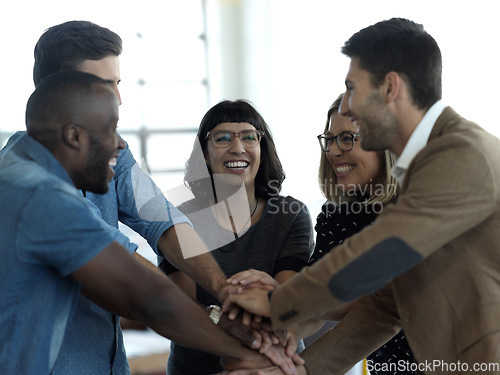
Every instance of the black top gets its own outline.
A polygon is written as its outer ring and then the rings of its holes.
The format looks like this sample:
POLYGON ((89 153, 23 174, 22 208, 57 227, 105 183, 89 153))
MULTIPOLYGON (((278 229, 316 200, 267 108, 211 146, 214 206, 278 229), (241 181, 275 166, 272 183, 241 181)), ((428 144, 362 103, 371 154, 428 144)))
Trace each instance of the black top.
MULTIPOLYGON (((355 234, 365 227, 372 224, 378 215, 383 210, 381 204, 369 205, 357 202, 337 204, 327 202, 323 205, 321 213, 318 215, 315 228, 316 232, 316 244, 314 252, 310 259, 310 263, 314 263, 335 246, 342 244, 345 239, 355 234)), ((367 357, 367 361, 369 372, 373 375, 416 374, 414 371, 404 370, 412 368, 412 364, 415 363, 414 358, 403 331, 401 331, 384 345, 373 353, 367 357)))
MULTIPOLYGON (((314 237, 311 218, 308 209, 303 203, 292 197, 275 196, 268 200, 263 214, 257 222, 249 228, 246 232, 235 239, 234 232, 220 227, 210 208, 194 200, 183 203, 179 208, 191 221, 200 236, 227 277, 251 268, 265 272, 274 277, 280 271, 287 270, 300 271, 302 267, 307 265, 314 246, 314 237), (216 249, 218 243, 226 243, 216 249), (206 208, 205 214, 201 213, 206 208)), ((167 375, 201 375, 214 374, 222 371, 219 357, 182 346, 172 341, 168 362, 167 375)), ((197 284, 196 291, 196 299, 205 305, 220 304, 215 298, 197 284)), ((168 275, 177 269, 164 258, 159 258, 159 267, 168 275)))

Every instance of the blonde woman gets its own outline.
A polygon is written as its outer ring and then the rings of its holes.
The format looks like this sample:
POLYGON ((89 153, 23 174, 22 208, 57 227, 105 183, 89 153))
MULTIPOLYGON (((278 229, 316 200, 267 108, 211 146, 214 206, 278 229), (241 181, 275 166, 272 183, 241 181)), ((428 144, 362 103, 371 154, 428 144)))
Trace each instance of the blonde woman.
MULTIPOLYGON (((348 117, 339 116, 338 109, 342 99, 341 94, 331 106, 328 112, 326 125, 323 134, 318 136, 319 141, 322 152, 318 177, 321 190, 327 200, 317 218, 315 229, 317 234, 315 249, 309 263, 315 262, 329 251, 335 251, 334 247, 340 244, 348 237, 356 233, 366 226, 371 224, 383 211, 385 206, 397 199, 398 189, 397 181, 391 174, 391 169, 395 161, 395 156, 391 151, 375 152, 366 151, 361 148, 358 130, 348 117)), ((384 370, 389 362, 396 362, 400 360, 413 362, 413 355, 404 336, 404 332, 400 331, 394 338, 369 356, 366 361, 372 375, 390 374, 384 370)))

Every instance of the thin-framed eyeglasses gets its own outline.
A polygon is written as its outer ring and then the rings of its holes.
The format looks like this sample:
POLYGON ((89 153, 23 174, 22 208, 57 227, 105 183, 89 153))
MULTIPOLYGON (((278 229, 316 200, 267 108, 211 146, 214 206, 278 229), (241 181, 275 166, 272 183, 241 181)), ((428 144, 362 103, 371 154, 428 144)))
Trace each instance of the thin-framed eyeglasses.
POLYGON ((212 134, 209 132, 206 137, 208 140, 209 136, 212 140, 215 147, 221 148, 225 148, 230 146, 236 136, 244 146, 251 148, 257 146, 260 142, 265 133, 260 130, 245 130, 241 132, 221 131, 217 131, 212 134))
POLYGON ((345 151, 349 151, 353 149, 355 139, 361 136, 350 132, 340 132, 337 136, 333 136, 329 134, 321 134, 317 136, 321 149, 325 152, 329 152, 331 149, 334 141, 336 141, 338 146, 340 150, 345 151))

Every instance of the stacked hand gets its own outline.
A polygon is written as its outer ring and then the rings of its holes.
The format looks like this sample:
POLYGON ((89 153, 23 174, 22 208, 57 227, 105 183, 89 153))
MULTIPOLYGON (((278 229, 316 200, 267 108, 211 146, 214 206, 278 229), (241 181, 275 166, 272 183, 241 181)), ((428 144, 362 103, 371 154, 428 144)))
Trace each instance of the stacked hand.
MULTIPOLYGON (((244 344, 264 354, 275 366, 256 370, 247 369, 241 364, 242 369, 230 372, 223 372, 223 374, 240 375, 263 374, 297 374, 297 365, 301 372, 305 374, 303 366, 304 361, 295 352, 297 348, 297 338, 294 329, 278 332, 272 331, 269 319, 270 313, 268 297, 268 292, 277 286, 278 282, 265 272, 253 270, 247 270, 232 276, 227 282, 232 288, 226 288, 229 292, 224 302, 223 307, 224 313, 219 325, 224 329, 238 339, 244 344)), ((229 366, 223 361, 223 368, 236 368, 234 363, 229 366)))

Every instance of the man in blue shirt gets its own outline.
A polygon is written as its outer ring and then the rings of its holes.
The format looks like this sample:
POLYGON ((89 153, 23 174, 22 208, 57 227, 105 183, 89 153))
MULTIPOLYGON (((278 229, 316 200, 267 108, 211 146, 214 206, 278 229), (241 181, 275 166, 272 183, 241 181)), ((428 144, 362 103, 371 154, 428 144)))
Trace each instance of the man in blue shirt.
MULTIPOLYGON (((226 278, 210 253, 188 259, 184 259, 177 237, 188 238, 190 243, 183 242, 183 250, 193 249, 199 253, 207 249, 183 215, 166 200, 149 176, 140 169, 126 143, 118 158, 108 192, 102 195, 87 191, 85 196, 97 206, 104 220, 109 224, 118 228, 119 221, 128 226, 144 237, 155 252, 165 257, 178 268, 184 271, 221 301, 225 298, 226 278), (137 194, 143 203, 138 205, 137 194)), ((35 46, 34 82, 37 86, 45 77, 62 70, 78 70, 96 75, 109 82, 121 102, 118 86, 120 81, 119 56, 122 50, 122 43, 119 36, 108 29, 86 21, 70 21, 50 28, 44 32, 35 46)), ((80 373, 77 369, 93 368, 95 373, 104 374, 112 371, 116 374, 125 374, 129 372, 119 320, 117 316, 108 312, 82 296, 79 300, 75 315, 64 341, 54 374, 80 373)), ((147 264, 152 264, 134 252, 136 259, 142 260, 147 264)))
MULTIPOLYGON (((183 293, 167 278, 152 271, 135 260, 123 246, 115 240, 117 230, 106 223, 90 208, 91 203, 82 197, 81 190, 102 194, 108 190, 119 152, 126 145, 116 132, 119 100, 107 82, 93 75, 75 71, 67 71, 52 75, 39 84, 28 101, 26 113, 27 134, 17 134, 0 155, 0 275, 0 322, 3 328, 0 332, 0 374, 46 374, 53 373, 66 332, 77 307, 80 291, 112 311, 143 322, 165 337, 181 341, 186 345, 224 356, 228 367, 238 358, 246 358, 248 367, 269 363, 254 351, 244 348, 239 342, 214 325, 205 312, 183 293)), ((74 372, 96 373, 93 368, 74 368, 74 372)))

